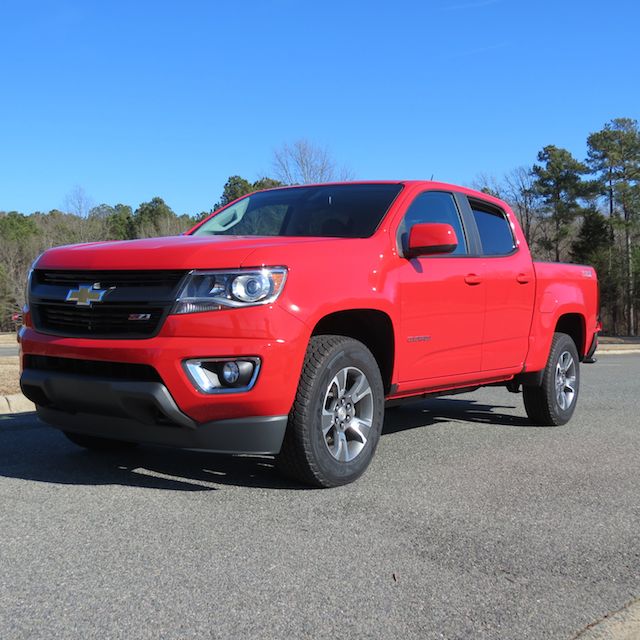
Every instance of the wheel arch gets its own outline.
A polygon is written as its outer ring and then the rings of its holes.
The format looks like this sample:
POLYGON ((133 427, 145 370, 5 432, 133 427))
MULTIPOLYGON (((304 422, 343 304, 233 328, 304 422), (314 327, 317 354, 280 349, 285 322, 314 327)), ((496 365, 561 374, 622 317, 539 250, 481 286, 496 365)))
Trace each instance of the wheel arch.
POLYGON ((395 357, 395 338, 393 324, 389 315, 383 311, 367 308, 360 308, 333 312, 322 317, 313 328, 312 335, 340 335, 358 340, 364 344, 371 351, 379 366, 386 395, 391 389, 395 357))
POLYGON ((559 308, 555 307, 542 307, 534 312, 534 316, 530 334, 530 344, 525 363, 524 372, 537 372, 543 370, 549 357, 554 333, 559 332, 565 333, 570 336, 576 345, 580 360, 583 360, 590 345, 586 343, 587 333, 586 328, 587 324, 583 306, 574 304, 566 304, 559 308))
POLYGON ((586 324, 584 316, 579 313, 566 313, 558 317, 555 329, 555 333, 564 333, 570 336, 574 342, 579 356, 581 360, 585 357, 586 349, 585 339, 586 333, 586 324))

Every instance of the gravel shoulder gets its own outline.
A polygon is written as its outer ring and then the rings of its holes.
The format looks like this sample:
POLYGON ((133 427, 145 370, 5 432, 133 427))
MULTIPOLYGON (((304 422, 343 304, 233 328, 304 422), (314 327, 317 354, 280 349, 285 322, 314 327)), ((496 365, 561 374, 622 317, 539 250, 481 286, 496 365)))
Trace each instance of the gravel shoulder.
POLYGON ((17 356, 0 356, 0 396, 15 394, 20 393, 19 380, 19 362, 17 356))

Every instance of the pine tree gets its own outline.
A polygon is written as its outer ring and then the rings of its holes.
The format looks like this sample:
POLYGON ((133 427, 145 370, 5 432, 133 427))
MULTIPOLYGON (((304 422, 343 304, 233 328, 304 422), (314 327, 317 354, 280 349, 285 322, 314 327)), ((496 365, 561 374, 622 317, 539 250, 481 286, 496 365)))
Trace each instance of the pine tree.
POLYGON ((553 232, 550 240, 555 256, 555 261, 560 261, 562 244, 569 234, 572 223, 582 210, 579 200, 592 194, 594 190, 594 184, 590 182, 585 182, 580 178, 589 172, 587 166, 574 158, 569 151, 548 144, 538 155, 538 160, 542 165, 534 165, 532 170, 535 177, 534 188, 541 198, 543 204, 552 222, 553 232))
POLYGON ((624 254, 623 269, 627 330, 630 335, 635 335, 637 329, 635 319, 635 299, 633 245, 633 237, 637 229, 640 216, 640 132, 637 121, 626 118, 618 118, 607 123, 602 130, 588 136, 588 162, 592 172, 598 177, 601 186, 600 191, 606 196, 611 228, 615 226, 617 218, 621 221, 624 231, 624 254))

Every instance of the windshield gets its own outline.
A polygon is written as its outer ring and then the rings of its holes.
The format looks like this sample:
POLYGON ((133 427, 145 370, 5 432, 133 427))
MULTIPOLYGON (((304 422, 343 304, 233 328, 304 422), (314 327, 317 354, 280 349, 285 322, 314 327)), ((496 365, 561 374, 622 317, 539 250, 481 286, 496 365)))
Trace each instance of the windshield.
POLYGON ((345 184, 287 188, 255 193, 220 211, 194 231, 192 235, 284 236, 300 236, 362 238, 372 235, 403 185, 398 184, 345 184))

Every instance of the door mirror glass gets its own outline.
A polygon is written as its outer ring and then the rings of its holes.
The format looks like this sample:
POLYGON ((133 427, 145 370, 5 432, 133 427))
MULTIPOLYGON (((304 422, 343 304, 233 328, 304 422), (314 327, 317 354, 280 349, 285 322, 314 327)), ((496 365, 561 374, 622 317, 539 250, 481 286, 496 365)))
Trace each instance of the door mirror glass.
POLYGON ((410 230, 408 248, 408 257, 414 257, 422 255, 442 254, 446 254, 454 252, 458 245, 458 241, 455 231, 451 225, 443 223, 419 223, 413 225, 410 230))

